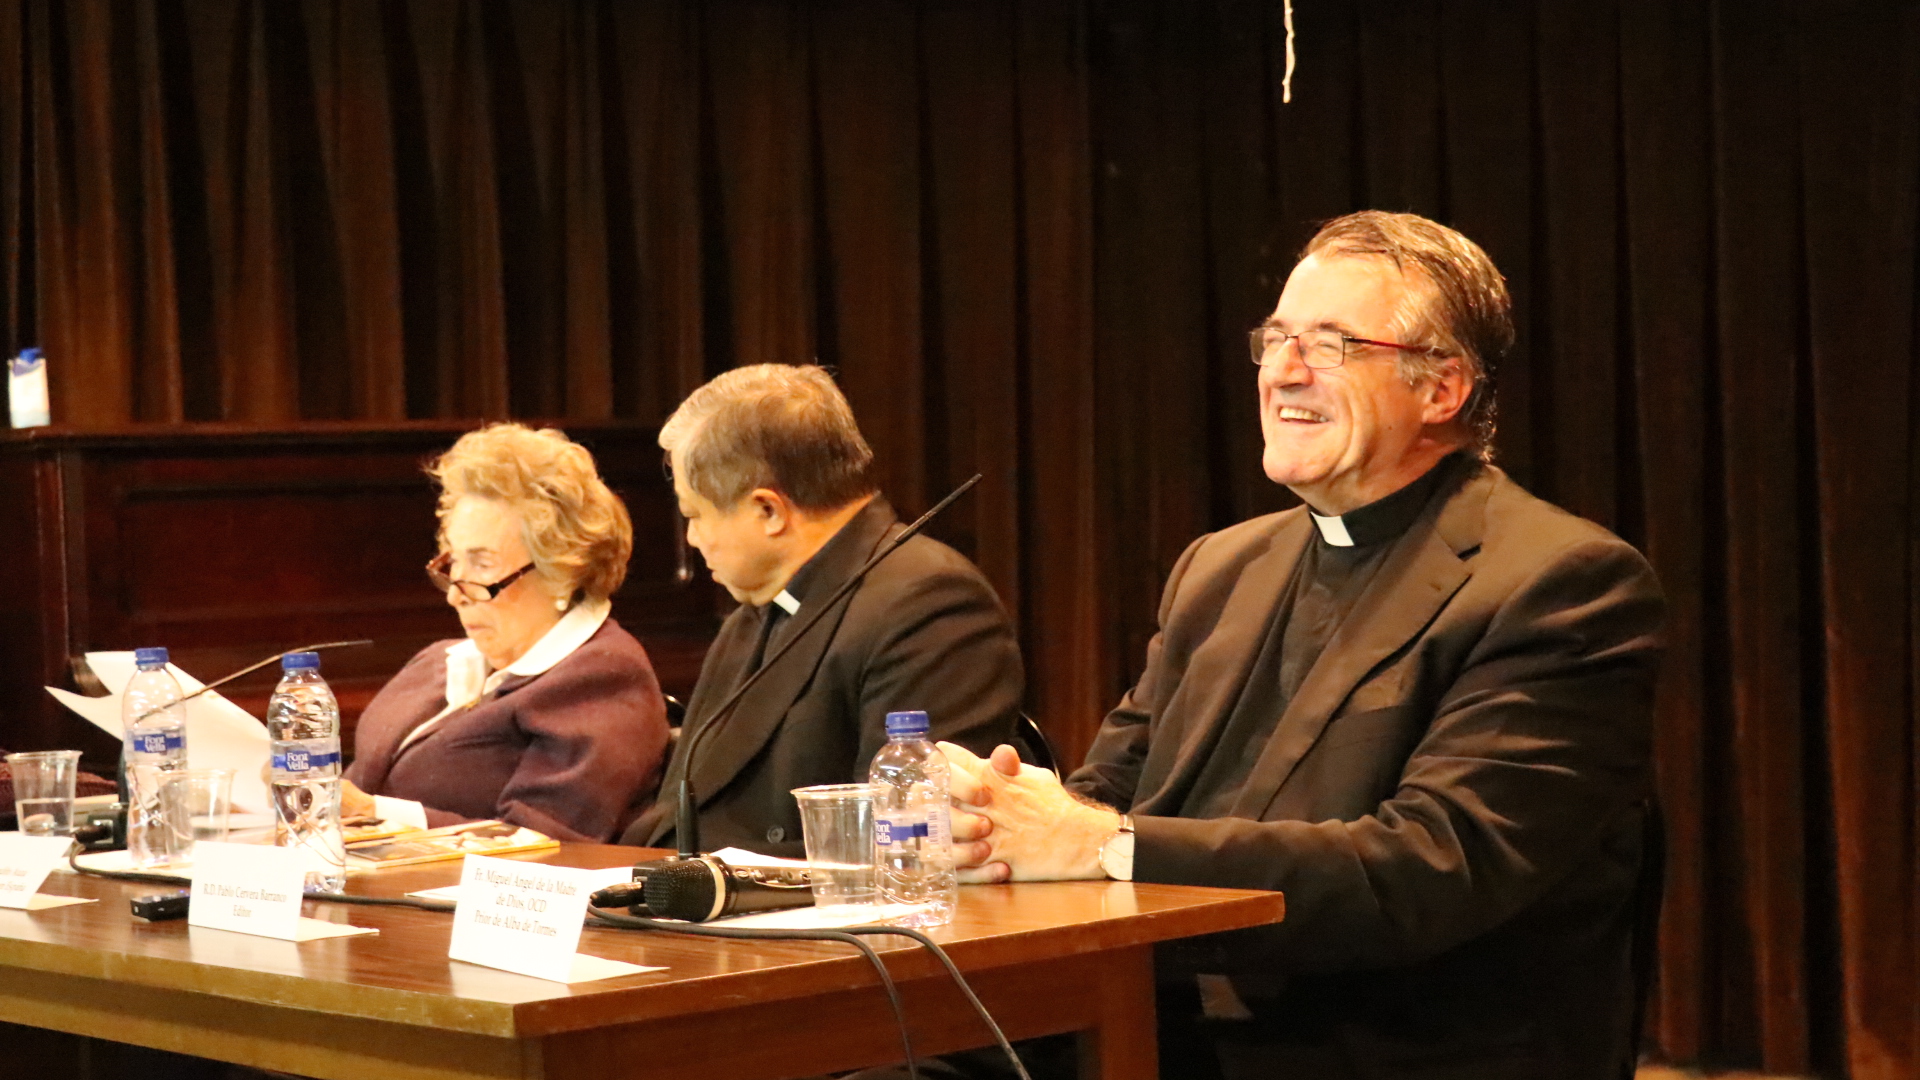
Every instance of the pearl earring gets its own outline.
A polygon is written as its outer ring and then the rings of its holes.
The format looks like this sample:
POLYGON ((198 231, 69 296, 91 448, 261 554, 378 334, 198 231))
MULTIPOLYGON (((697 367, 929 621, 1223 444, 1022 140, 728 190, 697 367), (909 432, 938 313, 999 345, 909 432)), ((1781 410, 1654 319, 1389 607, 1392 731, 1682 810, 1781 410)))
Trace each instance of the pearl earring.
POLYGON ((569 605, 567 598, 563 597, 559 597, 554 600, 554 606, 556 611, 564 612, 568 609, 569 605))

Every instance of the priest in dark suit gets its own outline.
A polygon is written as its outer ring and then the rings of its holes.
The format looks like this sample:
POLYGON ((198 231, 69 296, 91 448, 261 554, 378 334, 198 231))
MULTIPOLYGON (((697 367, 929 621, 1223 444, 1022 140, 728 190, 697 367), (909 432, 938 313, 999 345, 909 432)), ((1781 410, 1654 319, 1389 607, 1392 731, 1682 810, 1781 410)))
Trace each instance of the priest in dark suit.
POLYGON ((980 571, 952 548, 921 534, 894 551, 785 655, 770 661, 817 609, 902 527, 873 480, 873 457, 844 398, 825 371, 817 367, 767 364, 734 369, 693 392, 662 428, 680 511, 713 576, 741 605, 725 621, 707 655, 656 804, 624 833, 623 843, 675 847, 675 805, 682 778, 693 779, 703 849, 735 846, 779 856, 805 856, 794 787, 865 781, 869 762, 885 740, 884 717, 889 710, 927 711, 935 737, 983 751, 1012 736, 1025 684, 1016 638, 1003 606, 980 571), (763 665, 770 667, 729 714, 715 718, 720 706, 763 665))
POLYGON ((1493 402, 1489 373, 1513 338, 1505 283, 1481 249, 1453 230, 1411 215, 1367 212, 1331 221, 1304 251, 1271 317, 1252 333, 1268 474, 1307 504, 1195 540, 1171 572, 1143 675, 1103 724, 1085 765, 1062 785, 999 747, 987 761, 954 746, 957 847, 974 880, 1098 878, 1281 890, 1288 900, 1283 924, 1191 943, 1160 956, 1165 1076, 1611 1080, 1632 1074, 1635 995, 1630 957, 1650 782, 1650 724, 1664 600, 1644 558, 1605 530, 1535 499, 1487 461, 1493 402))

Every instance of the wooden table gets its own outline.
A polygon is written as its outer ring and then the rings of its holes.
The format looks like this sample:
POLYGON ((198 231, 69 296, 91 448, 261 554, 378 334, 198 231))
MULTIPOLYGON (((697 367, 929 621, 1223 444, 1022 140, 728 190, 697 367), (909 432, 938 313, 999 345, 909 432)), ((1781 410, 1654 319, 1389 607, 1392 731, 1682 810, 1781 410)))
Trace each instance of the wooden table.
MULTIPOLYGON (((97 897, 101 902, 33 913, 0 909, 0 1020, 338 1080, 444 1080, 462 1078, 801 1077, 899 1060, 898 1034, 872 968, 846 945, 807 942, 734 942, 598 928, 584 930, 579 951, 668 970, 569 986, 447 960, 451 916, 412 909, 309 903, 309 916, 379 928, 380 934, 297 944, 130 918, 127 899, 158 887, 55 874, 42 891, 97 897)), ((1151 947, 1159 941, 1276 922, 1284 910, 1278 893, 1105 882, 963 887, 955 923, 934 932, 1011 1039, 1080 1031, 1085 1076, 1150 1078, 1156 1071, 1151 947)), ((989 1044, 991 1037, 932 958, 902 939, 874 938, 903 993, 917 1053, 929 1055, 989 1044)), ((455 882, 459 863, 356 876, 349 888, 380 896, 455 882)), ((621 865, 652 853, 612 846, 568 845, 527 859, 588 868, 621 865)))

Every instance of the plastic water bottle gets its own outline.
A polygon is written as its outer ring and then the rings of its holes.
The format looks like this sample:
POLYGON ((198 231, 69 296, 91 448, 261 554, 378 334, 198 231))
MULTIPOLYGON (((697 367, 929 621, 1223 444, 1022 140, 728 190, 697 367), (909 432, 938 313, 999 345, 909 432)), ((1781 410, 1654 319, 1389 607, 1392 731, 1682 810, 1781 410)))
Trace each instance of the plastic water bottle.
POLYGON ((130 860, 137 866, 153 866, 167 863, 171 854, 170 838, 159 795, 167 773, 186 768, 185 713, 182 690, 168 668, 169 650, 157 647, 136 649, 136 671, 122 696, 122 708, 128 811, 127 838, 130 860))
POLYGON ((290 653, 282 658, 283 676, 268 704, 267 725, 271 745, 272 793, 276 817, 276 844, 301 849, 307 864, 305 891, 340 891, 345 881, 345 853, 340 821, 340 769, 339 709, 334 695, 320 675, 318 653, 290 653))
POLYGON ((951 845, 948 766, 942 753, 928 740, 929 720, 925 711, 890 712, 885 719, 889 743, 878 752, 870 768, 869 781, 880 787, 875 809, 875 845, 881 895, 886 902, 921 905, 924 911, 896 921, 913 926, 938 926, 951 921, 957 898, 957 882, 951 845))

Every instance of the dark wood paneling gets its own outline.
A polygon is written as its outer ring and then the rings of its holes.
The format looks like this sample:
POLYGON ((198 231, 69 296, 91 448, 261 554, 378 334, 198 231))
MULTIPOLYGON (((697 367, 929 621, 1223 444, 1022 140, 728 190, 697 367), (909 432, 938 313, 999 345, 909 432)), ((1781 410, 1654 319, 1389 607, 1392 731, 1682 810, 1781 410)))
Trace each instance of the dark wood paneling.
MULTIPOLYGON (((472 424, 435 422, 397 425, 329 424, 270 429, 229 426, 80 433, 46 429, 0 436, 0 504, 21 509, 0 522, 0 544, 18 556, 0 588, 0 644, 9 660, 0 674, 0 745, 18 749, 79 745, 93 763, 110 768, 115 744, 54 705, 41 685, 73 686, 73 663, 86 651, 166 644, 182 668, 209 680, 279 650, 307 643, 368 637, 374 646, 329 653, 322 668, 341 698, 347 732, 368 700, 413 653, 430 642, 460 634, 457 620, 420 571, 435 549, 434 491, 422 467, 472 424)), ((645 643, 668 693, 688 694, 717 621, 714 589, 688 552, 651 427, 624 423, 571 423, 568 432, 595 452, 606 480, 627 502, 635 527, 635 550, 626 585, 615 599, 616 617, 645 643)), ((270 668, 231 685, 230 698, 260 716, 277 674, 270 668)))

